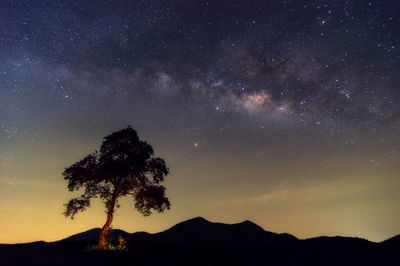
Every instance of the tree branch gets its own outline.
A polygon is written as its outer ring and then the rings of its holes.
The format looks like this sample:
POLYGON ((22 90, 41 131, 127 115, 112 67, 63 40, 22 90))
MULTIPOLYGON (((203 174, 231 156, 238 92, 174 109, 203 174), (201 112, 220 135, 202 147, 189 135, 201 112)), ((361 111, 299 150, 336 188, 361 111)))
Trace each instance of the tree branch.
POLYGON ((63 214, 67 217, 71 216, 69 217, 74 220, 74 216, 80 211, 81 212, 85 210, 86 210, 87 207, 90 207, 90 197, 85 197, 85 195, 79 196, 81 197, 71 199, 71 200, 67 203, 63 205, 67 208, 66 209, 63 214))

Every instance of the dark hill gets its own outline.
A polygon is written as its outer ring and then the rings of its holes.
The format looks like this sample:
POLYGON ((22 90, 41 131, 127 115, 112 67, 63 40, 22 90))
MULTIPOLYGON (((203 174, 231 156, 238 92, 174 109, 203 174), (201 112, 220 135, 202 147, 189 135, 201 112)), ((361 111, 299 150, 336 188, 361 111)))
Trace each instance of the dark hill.
POLYGON ((382 242, 383 245, 392 246, 396 246, 400 247, 400 235, 397 235, 382 242))
POLYGON ((289 234, 279 234, 267 231, 250 221, 234 224, 214 223, 200 217, 192 219, 179 223, 162 232, 152 234, 141 232, 131 234, 119 229, 113 230, 113 242, 116 243, 119 235, 125 238, 128 244, 128 252, 97 252, 94 248, 98 240, 100 229, 96 228, 79 233, 59 241, 48 243, 42 241, 32 243, 9 245, 0 245, 0 265, 130 265, 232 265, 315 266, 327 265, 354 266, 389 266, 400 265, 400 258, 398 254, 400 249, 400 235, 379 243, 372 242, 364 239, 347 237, 320 237, 301 240, 289 234))
POLYGON ((241 223, 233 224, 216 223, 208 221, 200 216, 180 223, 167 230, 153 235, 153 241, 156 241, 160 243, 187 244, 233 244, 250 245, 272 243, 279 243, 298 240, 295 237, 287 234, 279 234, 268 232, 259 226, 249 221, 245 221, 241 223))
POLYGON ((98 240, 100 232, 100 228, 95 228, 88 230, 71 236, 66 238, 59 241, 57 242, 76 241, 85 241, 92 242, 98 240))
MULTIPOLYGON (((95 228, 88 230, 71 236, 56 242, 76 242, 80 241, 93 242, 98 242, 99 238, 100 230, 102 229, 98 228, 95 228)), ((112 234, 115 239, 120 235, 125 239, 129 239, 133 234, 131 234, 119 229, 114 229, 113 231, 112 229, 112 234)))
MULTIPOLYGON (((113 230, 113 239, 116 240, 119 234, 130 243, 146 243, 169 244, 190 244, 194 245, 203 244, 244 244, 249 245, 273 243, 284 243, 290 241, 295 241, 299 239, 289 234, 279 234, 266 231, 264 229, 250 221, 246 221, 235 224, 228 224, 211 222, 201 217, 197 217, 177 224, 162 232, 152 234, 141 232, 130 234, 122 230, 116 229, 113 230)), ((100 228, 96 228, 80 233, 76 234, 57 242, 85 241, 90 242, 97 242, 100 232, 100 228)))
POLYGON ((354 237, 356 238, 350 237, 345 237, 337 236, 331 237, 321 236, 323 237, 309 238, 302 241, 310 245, 327 246, 343 246, 341 247, 350 246, 369 246, 376 245, 378 244, 365 239, 354 237))

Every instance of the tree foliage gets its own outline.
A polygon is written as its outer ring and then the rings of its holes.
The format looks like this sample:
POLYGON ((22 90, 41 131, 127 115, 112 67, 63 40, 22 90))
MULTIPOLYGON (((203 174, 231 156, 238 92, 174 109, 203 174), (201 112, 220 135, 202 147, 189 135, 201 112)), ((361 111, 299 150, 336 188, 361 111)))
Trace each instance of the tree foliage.
POLYGON ((154 152, 152 146, 145 142, 139 139, 135 130, 129 126, 104 138, 100 150, 93 152, 71 166, 66 168, 63 173, 64 179, 68 181, 68 187, 69 191, 76 191, 84 189, 83 194, 76 198, 71 199, 68 203, 64 204, 66 208, 64 215, 73 219, 78 212, 83 211, 90 207, 90 203, 93 198, 100 198, 105 204, 107 214, 113 214, 115 208, 119 207, 118 202, 119 198, 125 196, 132 196, 137 210, 146 216, 151 214, 153 211, 162 212, 170 207, 170 203, 165 194, 165 187, 161 185, 169 171, 164 160, 154 156, 154 152))

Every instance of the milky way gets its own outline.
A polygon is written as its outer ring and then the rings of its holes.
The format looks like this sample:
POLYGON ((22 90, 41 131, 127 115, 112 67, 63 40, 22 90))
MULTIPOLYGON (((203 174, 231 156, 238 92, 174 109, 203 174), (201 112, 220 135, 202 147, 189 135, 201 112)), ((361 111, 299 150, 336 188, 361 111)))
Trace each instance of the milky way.
MULTIPOLYGON (((400 3, 396 1, 246 1, 9 1, 0 3, 0 200, 6 203, 1 208, 0 221, 8 231, 16 220, 20 222, 16 235, 25 228, 22 216, 27 210, 41 210, 50 197, 57 199, 47 216, 56 219, 55 224, 63 225, 62 204, 69 197, 61 176, 64 167, 97 148, 103 136, 131 124, 170 165, 172 173, 167 187, 172 199, 171 213, 143 220, 128 207, 121 209, 121 226, 132 230, 160 230, 176 221, 196 215, 229 222, 243 219, 253 219, 268 229, 305 236, 320 234, 357 235, 379 240, 399 232, 400 211, 395 208, 399 198, 394 189, 399 185, 400 107, 400 3), (310 222, 320 220, 321 226, 311 227, 310 222), (58 195, 45 195, 52 188, 58 195), (383 216, 388 222, 380 225, 383 216)), ((100 225, 101 221, 93 219, 90 224, 76 222, 73 229, 100 225)), ((29 239, 9 236, 2 241, 16 241, 29 239)))

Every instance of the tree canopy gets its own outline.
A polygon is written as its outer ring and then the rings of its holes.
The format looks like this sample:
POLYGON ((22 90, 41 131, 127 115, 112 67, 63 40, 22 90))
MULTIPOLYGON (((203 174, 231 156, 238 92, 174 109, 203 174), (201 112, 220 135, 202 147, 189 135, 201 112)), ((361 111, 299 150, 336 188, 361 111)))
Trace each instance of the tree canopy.
MULTIPOLYGON (((103 138, 102 144, 99 151, 95 151, 72 165, 66 168, 63 173, 64 179, 68 181, 68 187, 69 191, 76 191, 84 189, 83 194, 76 198, 71 199, 65 204, 65 208, 64 216, 73 218, 78 212, 86 210, 90 205, 91 199, 96 198, 100 198, 105 204, 107 215, 107 220, 103 228, 101 232, 105 234, 111 224, 114 210, 119 207, 118 203, 118 199, 123 196, 132 196, 135 203, 134 206, 139 212, 146 216, 150 215, 153 211, 162 212, 170 207, 170 203, 165 194, 165 187, 161 184, 169 171, 164 160, 158 157, 154 157, 153 147, 144 141, 140 140, 136 132, 132 127, 128 127, 103 138)), ((100 236, 99 249, 102 236, 102 233, 100 236)))

